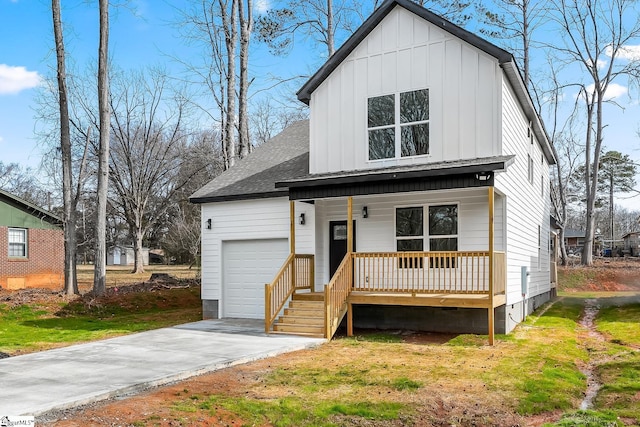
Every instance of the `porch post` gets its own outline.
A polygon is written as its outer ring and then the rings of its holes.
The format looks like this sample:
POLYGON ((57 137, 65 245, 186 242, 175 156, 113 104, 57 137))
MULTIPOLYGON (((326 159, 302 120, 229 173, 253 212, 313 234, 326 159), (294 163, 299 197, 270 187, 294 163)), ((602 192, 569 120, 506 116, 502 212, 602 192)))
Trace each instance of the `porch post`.
MULTIPOLYGON (((290 200, 290 254, 295 254, 295 226, 296 222, 295 213, 295 202, 290 200)), ((291 266, 291 281, 290 285, 295 293, 296 285, 296 261, 294 256, 291 266)))
POLYGON ((489 345, 494 345, 494 331, 495 327, 494 322, 494 186, 489 186, 488 191, 489 219, 489 244, 488 267, 489 300, 488 317, 488 323, 489 345))
MULTIPOLYGON (((353 250, 353 215, 352 196, 349 196, 347 200, 347 256, 351 257, 353 250)), ((348 302, 347 305, 347 334, 349 337, 353 336, 353 309, 352 304, 348 302)), ((353 283, 351 283, 351 288, 353 287, 353 283)), ((353 279, 353 272, 351 276, 353 279)), ((349 289, 349 293, 352 291, 349 289)))
POLYGON ((352 214, 353 216, 352 207, 352 196, 349 196, 347 200, 347 252, 348 254, 352 253, 353 249, 353 223, 352 214))
POLYGON ((293 254, 295 253, 295 203, 294 201, 290 201, 290 253, 293 254))

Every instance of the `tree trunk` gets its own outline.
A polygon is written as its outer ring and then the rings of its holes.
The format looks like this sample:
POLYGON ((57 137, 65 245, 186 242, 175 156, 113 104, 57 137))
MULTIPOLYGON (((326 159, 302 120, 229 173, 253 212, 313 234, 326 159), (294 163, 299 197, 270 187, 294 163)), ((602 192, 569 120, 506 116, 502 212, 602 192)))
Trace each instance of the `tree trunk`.
POLYGON ((236 123, 236 115, 235 111, 236 105, 236 57, 235 53, 238 29, 237 28, 238 0, 231 0, 231 11, 227 10, 227 4, 223 0, 219 0, 220 10, 225 36, 225 46, 227 59, 226 92, 227 103, 225 112, 224 133, 224 144, 228 158, 228 166, 232 168, 235 164, 237 153, 235 130, 236 123))
POLYGON ((142 252, 143 244, 143 230, 139 225, 134 227, 134 269, 131 273, 143 273, 144 271, 143 250, 142 252))
POLYGON ((97 199, 96 239, 95 262, 93 290, 95 295, 103 295, 106 290, 106 213, 109 177, 109 141, 110 119, 108 68, 108 44, 109 22, 108 10, 109 0, 99 0, 100 22, 100 32, 98 66, 98 93, 100 133, 99 138, 99 145, 97 199))
POLYGON ((249 48, 251 35, 253 28, 253 4, 252 0, 247 0, 247 14, 245 17, 244 10, 243 1, 241 0, 238 6, 240 29, 240 69, 239 106, 239 152, 240 158, 246 157, 250 151, 249 125, 248 112, 248 91, 249 87, 248 74, 249 48))
POLYGON ((333 0, 327 0, 327 38, 328 58, 332 57, 335 51, 334 32, 334 27, 333 4, 333 0))
POLYGON ((60 4, 60 0, 52 0, 52 12, 54 35, 56 47, 58 94, 60 121, 60 141, 63 175, 63 200, 64 212, 63 216, 65 261, 64 262, 64 294, 71 295, 79 293, 77 282, 75 263, 76 251, 76 211, 73 201, 72 160, 68 100, 66 80, 65 51, 64 46, 60 4))

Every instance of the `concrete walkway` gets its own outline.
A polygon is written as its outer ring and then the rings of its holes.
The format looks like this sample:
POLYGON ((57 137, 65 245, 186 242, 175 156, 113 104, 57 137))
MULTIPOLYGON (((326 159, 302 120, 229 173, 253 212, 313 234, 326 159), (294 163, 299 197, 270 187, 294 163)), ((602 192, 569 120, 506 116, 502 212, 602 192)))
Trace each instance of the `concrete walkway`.
POLYGON ((326 340, 284 335, 265 335, 263 321, 233 319, 203 321, 57 349, 8 358, 0 360, 0 416, 39 415, 54 410, 66 409, 120 395, 129 394, 154 386, 162 385, 231 366, 319 345, 326 340))

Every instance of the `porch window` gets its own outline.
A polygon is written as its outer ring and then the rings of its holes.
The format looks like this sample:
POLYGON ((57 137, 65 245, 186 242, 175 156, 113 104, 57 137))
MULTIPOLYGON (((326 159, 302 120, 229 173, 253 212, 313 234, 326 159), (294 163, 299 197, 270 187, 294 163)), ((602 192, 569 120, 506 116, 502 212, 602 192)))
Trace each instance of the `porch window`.
MULTIPOLYGON (((423 207, 410 207, 408 208, 396 208, 396 239, 398 252, 411 251, 424 251, 424 228, 423 207)), ((417 267, 421 268, 423 265, 423 258, 417 259, 413 257, 405 257, 399 259, 399 268, 410 268, 417 267)))
MULTIPOLYGON (((428 229, 429 235, 429 251, 458 251, 458 205, 439 205, 429 207, 429 225, 428 229)), ((455 267, 455 259, 446 257, 436 257, 430 259, 430 268, 455 267)))
POLYGON ((368 128, 369 160, 375 160, 423 155, 429 154, 429 93, 428 89, 413 91, 368 98, 368 128))
POLYGON ((8 231, 8 256, 12 258, 27 258, 27 229, 9 228, 8 231))

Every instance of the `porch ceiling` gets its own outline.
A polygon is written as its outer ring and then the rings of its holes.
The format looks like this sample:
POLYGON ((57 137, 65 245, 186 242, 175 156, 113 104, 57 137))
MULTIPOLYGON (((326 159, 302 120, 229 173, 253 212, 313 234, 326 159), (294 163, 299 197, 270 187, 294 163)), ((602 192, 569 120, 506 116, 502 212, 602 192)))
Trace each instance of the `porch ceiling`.
POLYGON ((515 155, 509 155, 415 165, 322 174, 314 174, 291 180, 276 182, 276 187, 288 187, 290 200, 295 200, 358 195, 394 193, 416 191, 424 191, 459 188, 467 188, 492 186, 494 182, 493 172, 504 171, 514 161, 515 155), (488 174, 485 180, 477 179, 476 174, 488 174))

